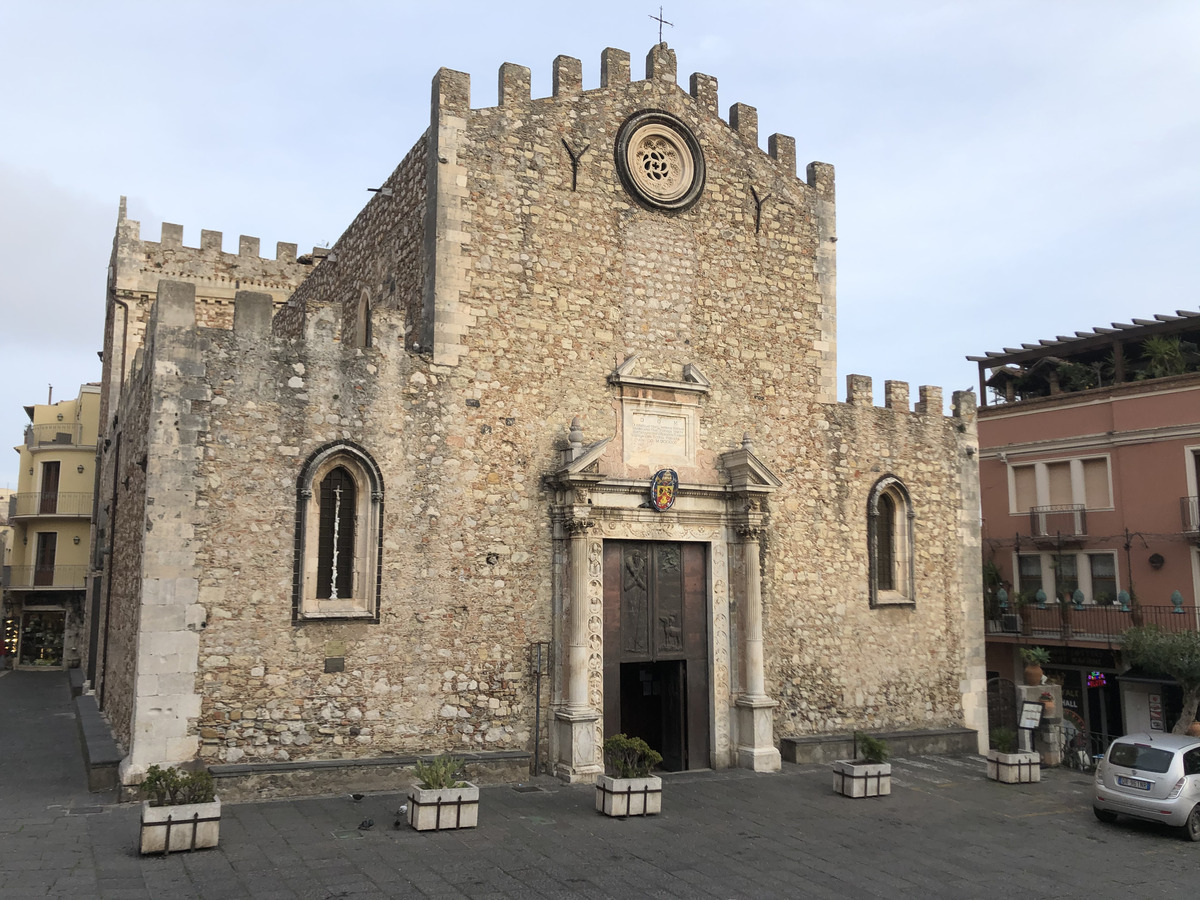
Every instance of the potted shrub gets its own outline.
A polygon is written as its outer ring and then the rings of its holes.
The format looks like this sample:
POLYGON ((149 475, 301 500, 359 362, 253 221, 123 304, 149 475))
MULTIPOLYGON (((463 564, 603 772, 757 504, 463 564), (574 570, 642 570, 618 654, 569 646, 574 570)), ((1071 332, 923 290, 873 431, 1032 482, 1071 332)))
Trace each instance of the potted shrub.
POLYGON ((1040 782, 1041 771, 1039 753, 1018 751, 1017 731, 1006 727, 996 727, 989 732, 990 748, 987 754, 987 775, 989 779, 1011 784, 1040 782))
POLYGON ((607 815, 620 817, 658 814, 661 810, 662 779, 649 773, 662 760, 662 756, 648 746, 643 739, 621 733, 604 740, 603 751, 606 773, 597 777, 595 808, 607 815))
POLYGON ((1025 665, 1024 672, 1025 685, 1040 685, 1044 677, 1044 673, 1041 667, 1050 661, 1049 651, 1041 647, 1030 647, 1020 649, 1021 658, 1025 665))
POLYGON ((854 758, 849 760, 838 760, 833 763, 833 785, 835 792, 848 797, 857 798, 891 795, 891 764, 886 761, 889 755, 889 749, 886 741, 855 732, 854 737, 854 758))
POLYGON ((464 761, 446 754, 427 761, 419 760, 414 768, 418 783, 409 789, 407 796, 407 821, 416 830, 444 830, 477 827, 478 820, 479 787, 459 778, 464 761))
POLYGON ((171 767, 161 768, 154 764, 147 772, 141 784, 142 791, 146 798, 142 805, 140 836, 140 853, 145 854, 192 850, 218 846, 221 801, 216 797, 211 773, 206 768, 190 772, 171 767))

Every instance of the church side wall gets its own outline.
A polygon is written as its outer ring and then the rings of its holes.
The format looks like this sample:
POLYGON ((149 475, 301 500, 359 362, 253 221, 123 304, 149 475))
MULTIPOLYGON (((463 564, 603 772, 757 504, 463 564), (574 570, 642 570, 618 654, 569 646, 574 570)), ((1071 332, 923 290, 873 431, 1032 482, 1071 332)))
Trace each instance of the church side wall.
POLYGON ((147 458, 147 438, 151 407, 150 370, 142 364, 133 370, 116 414, 118 428, 111 432, 110 444, 102 450, 104 468, 100 479, 105 496, 103 521, 107 538, 101 552, 110 548, 94 602, 99 603, 96 676, 103 709, 112 726, 116 740, 124 747, 131 747, 135 695, 136 661, 140 623, 140 595, 146 512, 146 470, 138 461, 147 458))
POLYGON ((514 555, 496 540, 489 545, 500 557, 493 563, 463 554, 463 536, 438 526, 459 499, 445 496, 465 473, 456 454, 445 454, 435 442, 444 422, 462 415, 461 397, 420 357, 405 352, 395 338, 404 326, 402 311, 380 306, 375 315, 376 348, 355 350, 338 341, 340 310, 309 303, 305 339, 276 338, 246 342, 235 332, 208 332, 207 378, 214 396, 204 459, 205 487, 197 497, 206 517, 197 527, 200 603, 208 613, 199 653, 203 697, 198 728, 203 758, 213 761, 278 760, 474 749, 528 749, 533 716, 524 650, 529 614, 536 605, 535 574, 525 574, 532 597, 517 610, 498 586, 510 572, 514 555), (291 620, 297 483, 306 459, 318 448, 335 441, 351 441, 371 454, 384 474, 381 621, 291 620), (488 603, 468 587, 486 582, 488 603), (326 660, 336 661, 340 671, 326 671, 326 660))
MULTIPOLYGON (((160 241, 142 240, 139 222, 126 217, 126 200, 121 199, 106 288, 106 304, 98 458, 97 503, 91 557, 99 560, 103 544, 97 548, 107 515, 106 508, 112 505, 113 463, 112 444, 121 425, 112 423, 139 349, 144 346, 160 279, 187 282, 196 286, 195 315, 200 324, 223 328, 232 328, 233 300, 238 290, 256 290, 268 293, 279 306, 314 269, 313 257, 297 258, 296 244, 278 242, 274 259, 259 256, 259 238, 239 235, 237 253, 225 253, 222 232, 201 230, 199 247, 184 247, 182 226, 163 223, 160 241)), ((88 630, 85 665, 90 677, 99 680, 98 660, 102 652, 103 594, 93 591, 89 599, 88 630)))
POLYGON ((979 546, 977 497, 962 489, 975 470, 976 439, 973 402, 955 397, 962 414, 942 416, 940 390, 924 388, 915 412, 908 409, 906 384, 888 382, 899 390, 886 408, 871 406, 870 380, 852 376, 851 401, 826 408, 826 422, 813 433, 797 422, 789 444, 809 447, 820 464, 808 467, 776 494, 764 581, 769 693, 780 700, 775 726, 781 735, 945 727, 980 727, 977 692, 983 691, 982 622, 967 619, 965 609, 982 609, 977 562, 964 569, 964 558, 979 546), (897 476, 907 488, 913 506, 914 599, 910 605, 870 606, 867 503, 872 486, 885 475, 897 476))

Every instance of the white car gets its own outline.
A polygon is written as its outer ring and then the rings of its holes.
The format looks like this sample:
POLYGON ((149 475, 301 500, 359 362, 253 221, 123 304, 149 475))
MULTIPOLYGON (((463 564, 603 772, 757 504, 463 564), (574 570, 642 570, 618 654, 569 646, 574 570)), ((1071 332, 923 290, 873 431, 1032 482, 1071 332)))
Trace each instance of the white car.
POLYGON ((1103 822, 1114 822, 1119 814, 1180 827, 1185 838, 1200 842, 1200 738, 1181 735, 1140 733, 1123 736, 1114 741, 1095 770, 1094 782, 1095 790, 1094 813, 1103 822))

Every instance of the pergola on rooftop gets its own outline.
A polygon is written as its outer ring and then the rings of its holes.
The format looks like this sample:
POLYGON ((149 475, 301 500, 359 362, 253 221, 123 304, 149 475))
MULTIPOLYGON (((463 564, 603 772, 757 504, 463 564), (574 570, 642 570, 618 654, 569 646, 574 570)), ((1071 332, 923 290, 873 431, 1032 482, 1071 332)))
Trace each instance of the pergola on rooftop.
POLYGON ((1043 340, 967 358, 979 366, 980 406, 989 406, 987 389, 992 388, 992 404, 1008 404, 1146 380, 1200 373, 1200 312, 1179 310, 1173 315, 1158 314, 1152 319, 1134 319, 1128 323, 1112 323, 1112 327, 1097 327, 1090 331, 1043 340))

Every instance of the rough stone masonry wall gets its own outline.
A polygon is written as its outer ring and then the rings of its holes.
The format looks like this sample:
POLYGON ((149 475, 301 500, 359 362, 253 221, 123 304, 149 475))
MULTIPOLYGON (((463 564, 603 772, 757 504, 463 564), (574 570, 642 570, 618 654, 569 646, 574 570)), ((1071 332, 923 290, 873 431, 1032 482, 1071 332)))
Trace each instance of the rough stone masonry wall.
POLYGON ((143 348, 141 364, 134 367, 116 415, 121 427, 112 433, 108 447, 101 446, 102 471, 100 485, 106 499, 103 504, 105 529, 111 531, 112 554, 106 557, 99 593, 91 602, 98 604, 97 683, 103 709, 113 729, 115 738, 124 748, 131 746, 136 683, 136 658, 141 620, 140 597, 146 502, 146 469, 139 462, 147 458, 147 439, 151 410, 151 367, 144 366, 144 357, 153 354, 153 346, 143 348))
POLYGON ((958 726, 985 727, 978 714, 983 682, 981 625, 967 622, 963 610, 980 596, 976 566, 964 569, 962 546, 978 547, 978 511, 960 485, 974 471, 977 442, 972 395, 955 395, 955 415, 943 417, 941 389, 923 387, 915 411, 909 411, 907 384, 888 381, 886 408, 872 407, 870 379, 851 375, 848 402, 831 407, 817 432, 814 463, 776 495, 764 585, 769 692, 781 701, 775 725, 779 734, 840 733, 855 729, 883 730, 958 726), (873 484, 886 474, 898 476, 908 488, 915 515, 913 530, 915 593, 913 606, 870 607, 868 590, 867 499, 873 484))
MULTIPOLYGON (((197 680, 199 633, 204 625, 205 611, 198 605, 197 526, 204 513, 198 502, 199 468, 211 392, 204 380, 203 345, 196 329, 195 285, 165 281, 160 287, 150 321, 151 348, 144 363, 148 376, 145 454, 134 461, 145 470, 144 534, 136 594, 139 615, 133 686, 133 742, 120 770, 123 783, 137 783, 150 765, 163 762, 176 763, 193 759, 198 746, 196 723, 200 708, 197 680)), ((266 311, 271 307, 270 295, 248 295, 259 300, 266 311)))
POLYGON ((459 580, 479 573, 435 568, 425 557, 454 550, 452 537, 436 532, 437 511, 426 507, 427 486, 455 476, 453 463, 430 453, 429 440, 445 412, 439 400, 442 381, 402 348, 403 311, 384 306, 376 310, 377 349, 353 349, 337 341, 339 311, 310 301, 304 339, 249 337, 239 331, 205 333, 212 346, 206 373, 213 391, 211 429, 205 440, 205 486, 198 498, 207 518, 198 528, 201 603, 209 614, 199 650, 203 695, 199 732, 203 758, 230 762, 354 756, 455 749, 526 749, 531 716, 523 657, 512 653, 527 626, 456 596, 459 580), (367 448, 380 466, 385 481, 383 580, 379 624, 356 621, 305 621, 292 625, 292 573, 297 481, 304 461, 319 445, 346 439, 367 448), (344 659, 344 672, 325 672, 325 658, 344 659))
MULTIPOLYGON (((115 437, 113 418, 122 399, 121 395, 139 350, 143 347, 160 279, 195 284, 196 319, 202 324, 230 329, 235 292, 242 290, 266 291, 278 306, 315 270, 313 257, 297 258, 296 244, 277 242, 275 259, 259 257, 259 238, 240 235, 237 254, 222 251, 222 232, 201 230, 199 248, 183 246, 183 226, 163 223, 160 242, 141 239, 139 222, 128 218, 125 197, 121 197, 107 285, 100 415, 100 445, 98 452, 101 492, 97 525, 104 525, 105 507, 112 505, 112 486, 114 482, 112 443, 115 437)), ((100 528, 93 529, 91 557, 96 559, 100 528)), ((100 635, 96 635, 96 656, 103 654, 100 635)), ((129 402, 136 407, 144 398, 136 397, 129 402)), ((83 642, 90 657, 91 640, 83 642)), ((89 603, 101 603, 100 597, 91 597, 89 603)), ((90 630, 95 619, 89 615, 87 625, 90 630)))

